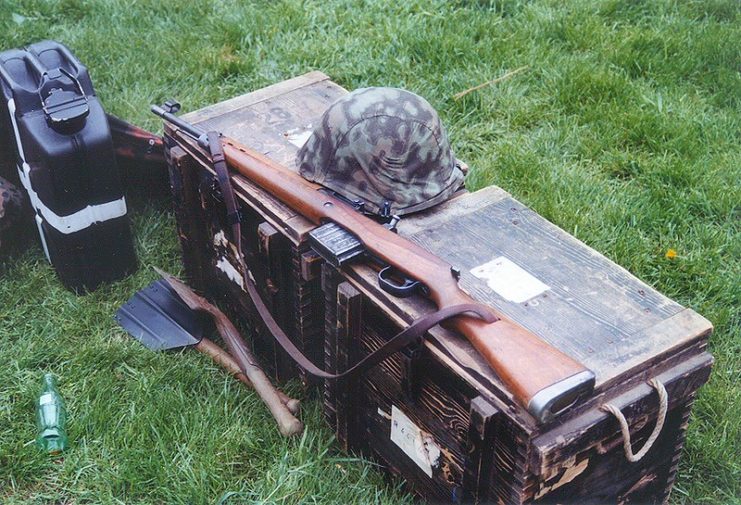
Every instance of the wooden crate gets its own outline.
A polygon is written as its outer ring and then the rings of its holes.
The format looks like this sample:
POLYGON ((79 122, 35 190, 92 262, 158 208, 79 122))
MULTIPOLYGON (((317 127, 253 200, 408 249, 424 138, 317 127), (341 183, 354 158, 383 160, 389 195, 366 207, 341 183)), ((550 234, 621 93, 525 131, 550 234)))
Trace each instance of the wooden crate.
MULTIPOLYGON (((274 342, 262 325, 241 284, 230 228, 225 221, 226 212, 206 153, 189 138, 167 127, 165 134, 178 229, 187 279, 194 287, 216 300, 239 322, 250 329, 256 353, 277 379, 284 380, 296 376, 298 371, 290 359, 274 342)), ((323 344, 324 298, 321 291, 319 258, 309 248, 306 238, 313 226, 306 220, 240 176, 234 176, 235 188, 243 216, 243 247, 249 267, 266 302, 282 328, 309 357, 320 363, 323 344)), ((313 72, 183 115, 184 119, 204 129, 219 131, 293 169, 296 151, 328 106, 346 91, 320 72, 313 72)), ((313 382, 310 377, 300 374, 306 384, 313 382)))
MULTIPOLYGON (((325 414, 343 448, 367 454, 404 479, 419 496, 441 501, 598 503, 613 502, 663 502, 671 489, 695 392, 707 378, 712 358, 704 351, 711 326, 705 319, 666 298, 494 187, 458 196, 444 205, 402 220, 398 231, 462 269, 462 285, 476 298, 491 305, 596 371, 598 384, 593 398, 547 425, 539 426, 509 395, 496 376, 464 339, 441 328, 434 329, 423 347, 394 356, 358 381, 326 382, 324 390, 325 414), (638 463, 626 462, 617 421, 597 408, 606 401, 621 408, 628 420, 635 446, 639 448, 654 426, 659 402, 645 380, 658 376, 669 393, 669 408, 664 428, 653 449, 638 463), (509 259, 507 274, 530 275, 524 287, 548 286, 534 298, 519 300, 527 294, 495 283, 504 296, 469 271, 500 256, 509 259), (441 453, 435 461, 425 463, 400 441, 398 430, 392 433, 392 421, 414 434, 421 447, 441 453)), ((320 261, 306 243, 311 224, 238 175, 233 179, 245 219, 244 247, 254 278, 283 328, 307 354, 330 370, 341 371, 377 347, 407 323, 433 307, 421 298, 396 299, 379 290, 373 269, 360 265, 338 271, 320 261)), ((251 329, 257 353, 281 380, 295 375, 297 370, 263 330, 239 282, 233 247, 207 155, 190 140, 166 129, 172 186, 186 272, 191 283, 229 309, 232 316, 251 329)), ((185 115, 186 120, 227 134, 293 169, 298 147, 329 104, 346 92, 318 71, 185 115)))
MULTIPOLYGON (((461 286, 477 299, 494 307, 596 372, 597 381, 594 397, 546 425, 538 425, 510 396, 493 372, 465 339, 438 327, 423 346, 388 359, 361 380, 325 385, 325 414, 343 447, 373 457, 404 479, 412 491, 429 500, 507 503, 663 503, 668 497, 675 475, 695 392, 708 379, 712 358, 704 351, 712 325, 698 314, 673 302, 527 208, 499 188, 492 187, 457 197, 434 209, 402 220, 398 232, 462 269, 461 286), (648 454, 638 462, 627 462, 617 419, 598 408, 605 403, 616 405, 626 416, 636 453, 654 428, 658 412, 658 395, 645 381, 657 377, 668 391, 668 411, 662 431, 648 454), (471 272, 494 259, 491 277, 482 279, 471 272)), ((409 322, 433 309, 427 300, 418 298, 397 299, 379 289, 374 269, 357 264, 340 272, 324 264, 322 277, 326 300, 325 368, 340 372, 380 346, 409 322)))

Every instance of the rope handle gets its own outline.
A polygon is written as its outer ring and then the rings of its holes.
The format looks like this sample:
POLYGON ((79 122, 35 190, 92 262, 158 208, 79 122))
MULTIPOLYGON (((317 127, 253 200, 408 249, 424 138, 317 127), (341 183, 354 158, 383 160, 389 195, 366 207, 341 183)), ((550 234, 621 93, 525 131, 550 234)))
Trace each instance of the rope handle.
POLYGON ((664 424, 668 408, 668 395, 664 386, 658 379, 654 378, 647 383, 655 389, 659 397, 659 410, 655 427, 643 446, 638 452, 634 454, 631 445, 631 437, 628 424, 625 417, 617 406, 609 404, 605 404, 600 407, 600 410, 610 413, 616 418, 620 424, 623 440, 623 446, 626 458, 630 462, 636 462, 641 460, 649 451, 661 432, 664 424))

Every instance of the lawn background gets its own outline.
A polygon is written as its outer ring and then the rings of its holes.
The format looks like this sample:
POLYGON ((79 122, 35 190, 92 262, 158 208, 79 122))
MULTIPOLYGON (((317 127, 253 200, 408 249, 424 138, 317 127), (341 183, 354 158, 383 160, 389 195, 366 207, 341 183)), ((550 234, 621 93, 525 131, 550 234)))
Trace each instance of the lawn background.
MULTIPOLYGON (((35 2, 0 0, 0 49, 9 49, 49 37, 67 44, 89 68, 99 95, 109 111, 155 131, 162 128, 147 106, 175 96, 191 110, 319 68, 348 89, 371 85, 401 86, 425 96, 438 109, 450 133, 456 153, 473 167, 468 184, 473 189, 495 184, 669 296, 703 314, 716 324, 710 347, 717 361, 710 381, 698 396, 672 502, 677 503, 741 503, 741 383, 739 183, 741 116, 741 3, 734 1, 453 1, 376 2, 372 1, 183 2, 70 0, 35 2), (451 95, 525 65, 529 70, 457 101, 451 95)), ((174 219, 167 202, 134 201, 134 229, 142 268, 132 277, 79 298, 61 288, 38 246, 9 258, 0 267, 0 503, 124 503, 353 502, 412 503, 368 463, 337 452, 323 423, 318 402, 305 402, 306 435, 300 440, 283 440, 257 397, 194 352, 152 354, 126 336, 112 321, 113 311, 135 291, 154 279, 153 265, 181 274, 174 219), (50 460, 35 449, 33 403, 43 370, 55 372, 68 405, 71 449, 62 460, 50 460)))

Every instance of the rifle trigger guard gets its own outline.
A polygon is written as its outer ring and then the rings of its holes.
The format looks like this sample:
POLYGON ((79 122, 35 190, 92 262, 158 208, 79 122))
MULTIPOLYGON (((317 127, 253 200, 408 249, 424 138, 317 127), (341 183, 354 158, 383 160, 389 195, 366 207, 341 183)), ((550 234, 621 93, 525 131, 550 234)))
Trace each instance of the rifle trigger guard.
POLYGON ((418 281, 407 278, 405 278, 403 284, 398 284, 393 281, 391 277, 394 271, 393 266, 387 266, 378 273, 378 282, 381 289, 396 297, 403 298, 411 296, 424 289, 424 286, 418 281))

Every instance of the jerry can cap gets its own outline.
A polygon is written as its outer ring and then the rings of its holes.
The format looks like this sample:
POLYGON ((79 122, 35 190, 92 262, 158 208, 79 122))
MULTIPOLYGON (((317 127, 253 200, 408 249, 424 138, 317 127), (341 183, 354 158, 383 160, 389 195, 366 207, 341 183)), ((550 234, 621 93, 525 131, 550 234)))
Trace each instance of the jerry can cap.
POLYGON ((43 76, 44 83, 39 92, 44 112, 50 126, 56 130, 67 130, 81 127, 89 112, 88 100, 78 79, 64 68, 57 68, 45 72, 43 76), (74 90, 65 89, 62 85, 64 75, 76 86, 74 90), (45 89, 49 90, 46 97, 42 96, 45 89))

